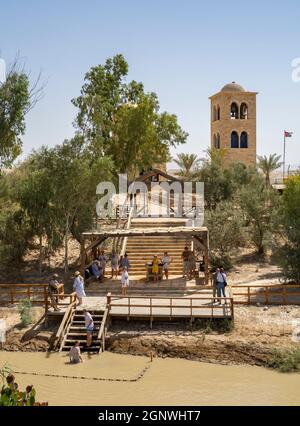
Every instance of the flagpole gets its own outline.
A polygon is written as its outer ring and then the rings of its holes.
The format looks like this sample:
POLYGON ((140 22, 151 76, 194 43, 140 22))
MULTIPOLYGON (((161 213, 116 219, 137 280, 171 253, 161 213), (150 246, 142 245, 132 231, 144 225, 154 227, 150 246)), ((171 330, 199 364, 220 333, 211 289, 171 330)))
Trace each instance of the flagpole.
POLYGON ((283 182, 284 184, 285 172, 285 164, 286 148, 286 133, 284 130, 284 146, 283 161, 283 182))

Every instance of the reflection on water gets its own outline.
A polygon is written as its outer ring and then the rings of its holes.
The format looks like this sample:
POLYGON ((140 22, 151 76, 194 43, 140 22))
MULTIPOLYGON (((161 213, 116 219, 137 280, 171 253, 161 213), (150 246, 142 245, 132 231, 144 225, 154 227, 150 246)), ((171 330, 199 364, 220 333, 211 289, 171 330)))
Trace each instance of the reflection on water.
POLYGON ((54 353, 48 356, 44 353, 33 353, 9 352, 1 351, 0 356, 0 366, 6 363, 16 371, 42 374, 40 375, 30 375, 16 374, 19 385, 34 384, 38 393, 38 401, 48 401, 50 405, 189 405, 300 405, 300 374, 283 374, 257 367, 243 366, 226 366, 202 363, 178 359, 155 359, 141 379, 136 381, 137 377, 149 362, 148 358, 114 354, 107 352, 99 356, 84 357, 84 363, 79 365, 68 365, 66 354, 54 353), (67 378, 57 377, 48 377, 47 374, 68 376, 67 378), (86 379, 75 378, 81 376, 86 379))

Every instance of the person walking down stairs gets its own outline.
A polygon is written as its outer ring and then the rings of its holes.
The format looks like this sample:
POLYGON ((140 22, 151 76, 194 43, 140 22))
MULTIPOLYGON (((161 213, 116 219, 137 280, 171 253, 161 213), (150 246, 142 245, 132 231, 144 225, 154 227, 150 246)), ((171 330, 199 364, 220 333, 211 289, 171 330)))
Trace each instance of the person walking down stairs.
POLYGON ((85 309, 83 311, 85 319, 85 325, 87 333, 87 347, 90 347, 92 343, 92 336, 94 328, 94 322, 91 314, 85 309))

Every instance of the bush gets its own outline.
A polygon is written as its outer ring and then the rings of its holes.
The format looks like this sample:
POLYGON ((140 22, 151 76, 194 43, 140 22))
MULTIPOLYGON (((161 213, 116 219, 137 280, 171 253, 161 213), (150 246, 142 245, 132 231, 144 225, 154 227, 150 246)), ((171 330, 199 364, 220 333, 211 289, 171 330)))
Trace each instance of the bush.
POLYGON ((28 325, 32 323, 32 319, 31 310, 32 305, 30 299, 24 299, 19 303, 18 310, 20 314, 21 323, 23 327, 27 327, 28 325))
POLYGON ((2 387, 0 397, 0 406, 31 406, 36 405, 35 399, 36 391, 32 385, 28 385, 23 392, 18 389, 18 385, 15 381, 15 377, 11 374, 11 370, 5 365, 0 371, 0 376, 2 380, 2 387))
POLYGON ((268 363, 268 366, 272 368, 276 369, 283 373, 299 371, 300 369, 300 350, 298 347, 297 349, 291 350, 279 351, 275 351, 271 359, 268 363))

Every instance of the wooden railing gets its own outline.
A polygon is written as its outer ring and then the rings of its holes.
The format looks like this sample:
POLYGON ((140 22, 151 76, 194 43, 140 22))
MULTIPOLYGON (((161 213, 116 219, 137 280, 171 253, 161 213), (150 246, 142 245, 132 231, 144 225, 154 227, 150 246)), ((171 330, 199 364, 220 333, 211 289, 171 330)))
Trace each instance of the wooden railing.
MULTIPOLYGON (((48 309, 48 284, 0 284, 0 305, 4 306, 3 305, 19 303, 24 298, 30 299, 31 303, 45 306, 45 313, 48 309)), ((60 284, 58 291, 58 299, 64 298, 64 285, 60 284)))
POLYGON ((192 321, 196 318, 223 318, 227 317, 233 319, 234 315, 233 297, 200 297, 202 296, 188 298, 186 297, 164 297, 126 296, 113 296, 108 292, 107 299, 107 304, 111 315, 131 317, 140 317, 145 316, 151 319, 155 317, 168 317, 171 319, 182 317, 188 318, 192 321), (136 310, 137 308, 142 308, 137 314, 136 310), (178 309, 181 313, 174 312, 178 309), (215 304, 216 301, 222 304, 215 304), (155 312, 158 308, 160 312, 155 312))
POLYGON ((70 303, 65 313, 58 330, 53 341, 51 345, 51 349, 56 349, 61 346, 62 342, 63 339, 66 333, 67 329, 72 321, 74 315, 76 303, 76 301, 72 301, 74 302, 70 303))
POLYGON ((234 304, 247 304, 247 305, 260 303, 267 305, 285 305, 289 304, 294 305, 300 305, 300 285, 232 285, 231 288, 232 292, 232 296, 234 300, 234 304))
POLYGON ((97 339, 102 342, 101 343, 99 350, 99 353, 103 351, 105 351, 105 340, 107 328, 107 322, 109 310, 107 306, 104 312, 104 313, 101 324, 98 334, 97 339))

